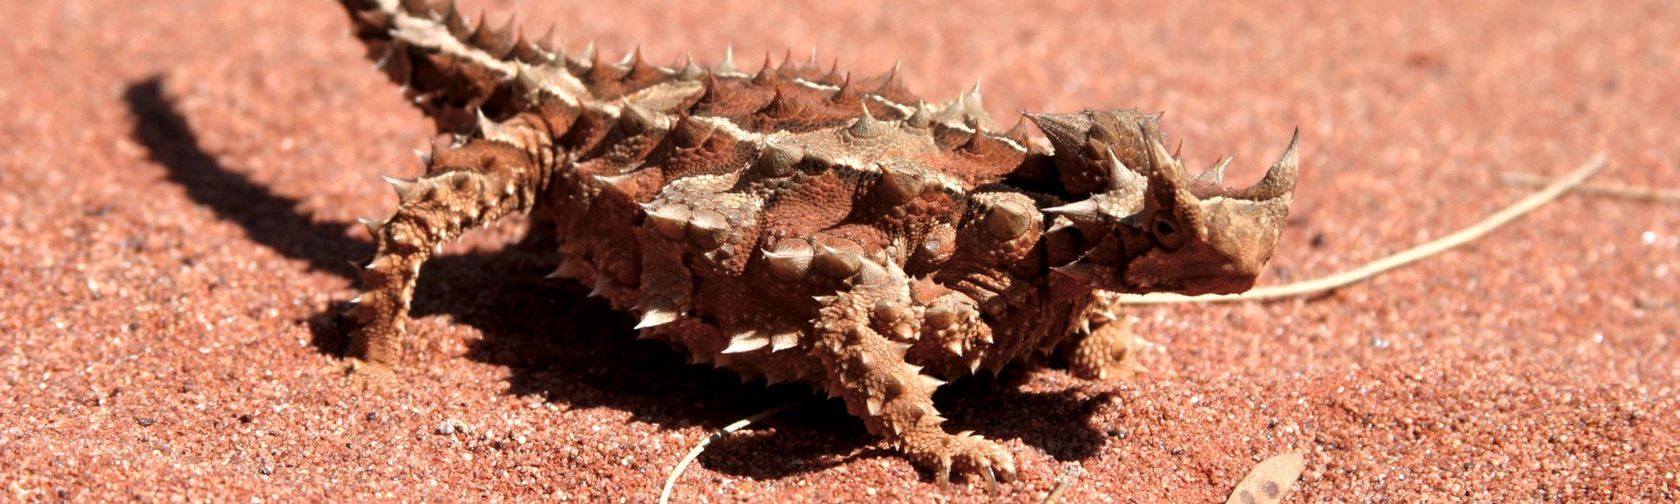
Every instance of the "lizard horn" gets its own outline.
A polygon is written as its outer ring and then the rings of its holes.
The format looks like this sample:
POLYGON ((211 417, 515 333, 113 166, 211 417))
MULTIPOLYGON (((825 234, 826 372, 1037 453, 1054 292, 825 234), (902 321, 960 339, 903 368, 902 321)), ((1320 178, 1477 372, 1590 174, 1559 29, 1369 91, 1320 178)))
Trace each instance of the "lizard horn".
POLYGON ((1299 173, 1299 156, 1298 152, 1299 132, 1297 127, 1286 150, 1278 161, 1270 167, 1263 179, 1236 195, 1236 197, 1252 200, 1267 200, 1276 198, 1283 195, 1291 194, 1296 185, 1299 173))

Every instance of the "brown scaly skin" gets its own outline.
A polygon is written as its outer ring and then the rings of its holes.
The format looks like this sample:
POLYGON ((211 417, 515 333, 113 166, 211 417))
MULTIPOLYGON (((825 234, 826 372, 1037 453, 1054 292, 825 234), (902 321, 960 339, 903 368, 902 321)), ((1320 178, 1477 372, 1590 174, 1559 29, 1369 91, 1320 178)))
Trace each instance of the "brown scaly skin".
POLYGON ((564 261, 553 275, 587 282, 616 308, 636 312, 643 336, 666 340, 700 361, 771 382, 802 381, 839 396, 868 427, 943 481, 954 467, 970 474, 1013 476, 1012 455, 1000 445, 969 433, 947 433, 930 397, 944 381, 1066 346, 1074 373, 1087 378, 1121 377, 1136 370, 1136 342, 1099 291, 1227 293, 1248 289, 1270 255, 1289 208, 1297 172, 1295 142, 1261 182, 1245 190, 1227 190, 1219 184, 1224 162, 1193 178, 1163 146, 1157 116, 1122 109, 1027 115, 1045 134, 1054 151, 1029 143, 1022 126, 1000 134, 980 107, 977 90, 939 107, 921 104, 890 75, 868 80, 788 62, 746 74, 729 59, 715 68, 651 66, 637 52, 620 65, 601 62, 591 52, 571 58, 504 28, 470 27, 451 4, 411 0, 342 0, 373 58, 456 142, 430 156, 424 177, 393 181, 402 202, 392 218, 367 222, 379 245, 352 313, 359 323, 352 350, 362 371, 385 372, 400 359, 401 334, 421 262, 465 230, 516 212, 541 212, 557 224, 564 261))

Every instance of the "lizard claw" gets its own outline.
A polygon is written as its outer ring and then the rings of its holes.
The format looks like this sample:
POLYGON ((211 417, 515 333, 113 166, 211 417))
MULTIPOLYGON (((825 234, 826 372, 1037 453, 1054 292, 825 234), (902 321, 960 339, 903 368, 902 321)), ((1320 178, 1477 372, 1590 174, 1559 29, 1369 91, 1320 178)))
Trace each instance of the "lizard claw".
POLYGON ((909 450, 913 455, 922 452, 915 458, 928 462, 936 482, 948 483, 954 466, 960 471, 985 478, 993 484, 1000 479, 1006 482, 1015 482, 1015 469, 1012 455, 1001 444, 967 432, 955 435, 942 433, 936 438, 913 444, 909 450))
POLYGON ((973 471, 982 474, 995 485, 995 480, 1014 481, 1014 467, 1012 455, 999 444, 979 436, 969 435, 957 438, 960 442, 955 448, 959 450, 955 455, 956 460, 973 471))

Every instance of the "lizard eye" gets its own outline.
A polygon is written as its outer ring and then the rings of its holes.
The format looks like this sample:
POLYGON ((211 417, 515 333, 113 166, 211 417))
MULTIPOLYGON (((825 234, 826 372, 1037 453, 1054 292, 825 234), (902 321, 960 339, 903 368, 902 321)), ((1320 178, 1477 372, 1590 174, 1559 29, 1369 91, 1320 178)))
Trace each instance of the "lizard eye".
POLYGON ((1160 212, 1155 215, 1151 226, 1152 234, 1155 241, 1164 248, 1171 250, 1176 250, 1184 244, 1185 238, 1178 225, 1173 219, 1173 215, 1169 212, 1160 212))
POLYGON ((1168 221, 1162 220, 1156 222, 1155 227, 1155 233, 1164 237, 1173 235, 1176 231, 1176 227, 1168 221))

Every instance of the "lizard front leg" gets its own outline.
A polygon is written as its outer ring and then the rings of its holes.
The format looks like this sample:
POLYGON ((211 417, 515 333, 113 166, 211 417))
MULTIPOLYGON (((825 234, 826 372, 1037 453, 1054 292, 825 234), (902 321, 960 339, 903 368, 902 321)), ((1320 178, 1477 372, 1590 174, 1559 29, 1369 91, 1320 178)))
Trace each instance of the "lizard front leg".
POLYGON ((968 373, 976 373, 985 360, 985 355, 995 341, 991 328, 981 320, 979 303, 961 292, 955 291, 937 283, 931 278, 923 278, 914 284, 913 295, 924 308, 920 337, 934 343, 942 350, 962 362, 968 373))
POLYGON ((359 324, 349 339, 350 371, 384 374, 401 358, 401 340, 420 268, 430 256, 474 226, 486 226, 511 213, 528 211, 535 201, 541 177, 535 160, 523 150, 501 142, 478 139, 437 152, 429 162, 427 175, 411 180, 389 178, 399 197, 399 207, 393 215, 384 221, 363 219, 377 243, 377 253, 366 266, 361 278, 363 293, 352 301, 351 317, 359 324))
POLYGON ((1113 296, 1093 292, 1092 299, 1076 318, 1072 329, 1071 342, 1067 347, 1069 371, 1077 377, 1090 380, 1127 379, 1147 369, 1140 362, 1138 354, 1149 344, 1133 332, 1131 320, 1117 313, 1119 306, 1112 302, 1113 296))
POLYGON ((1000 445, 970 432, 952 434, 943 429, 944 418, 936 410, 931 396, 945 382, 923 373, 922 368, 905 360, 910 344, 883 336, 883 332, 901 334, 912 301, 907 277, 890 262, 875 283, 857 285, 832 297, 826 297, 815 325, 817 339, 812 352, 825 363, 829 392, 844 399, 850 412, 863 420, 870 432, 884 437, 916 464, 933 472, 939 481, 947 481, 953 468, 1013 480, 1015 470, 1012 455, 1000 445))

